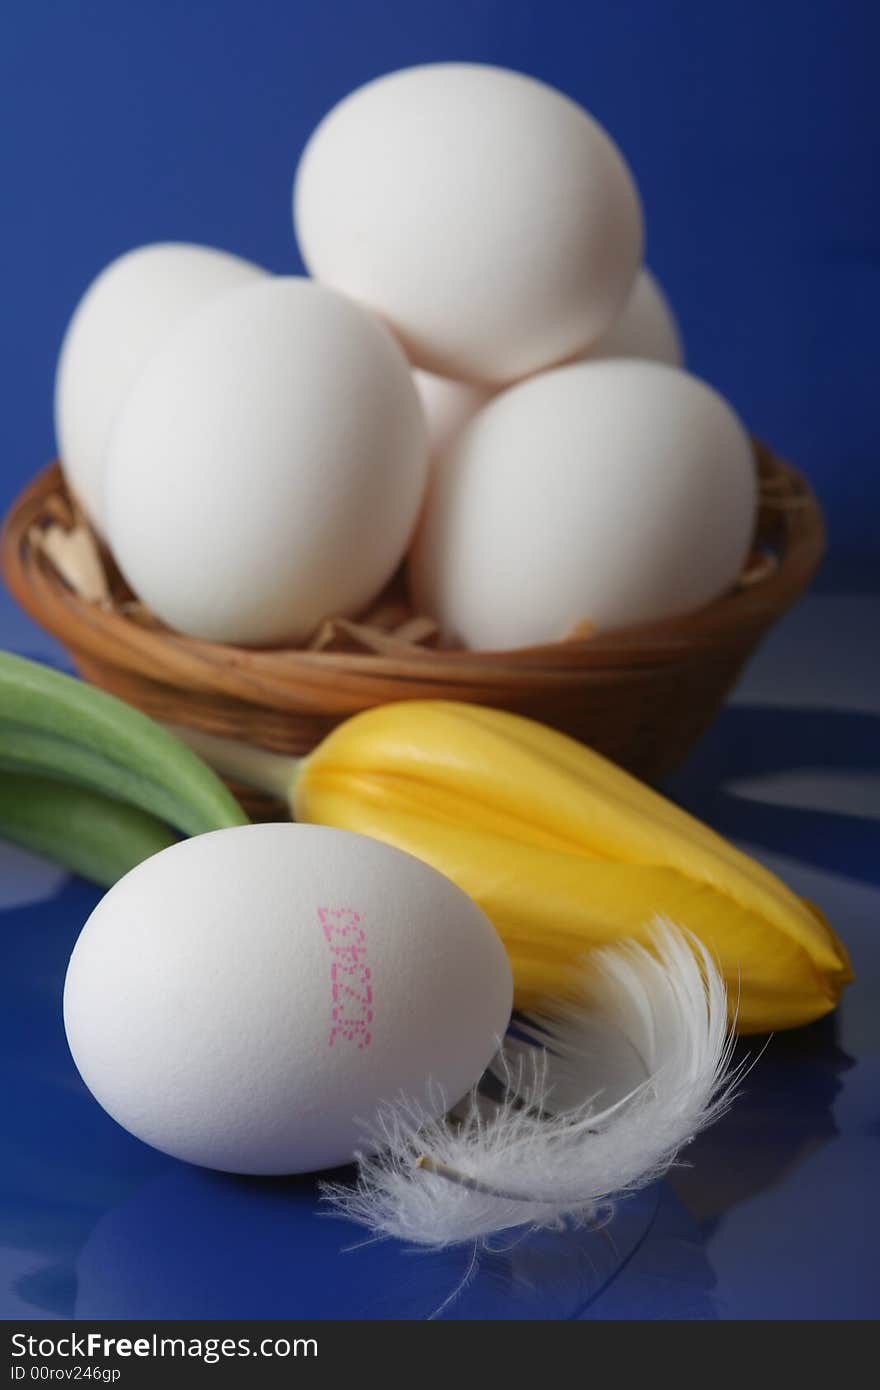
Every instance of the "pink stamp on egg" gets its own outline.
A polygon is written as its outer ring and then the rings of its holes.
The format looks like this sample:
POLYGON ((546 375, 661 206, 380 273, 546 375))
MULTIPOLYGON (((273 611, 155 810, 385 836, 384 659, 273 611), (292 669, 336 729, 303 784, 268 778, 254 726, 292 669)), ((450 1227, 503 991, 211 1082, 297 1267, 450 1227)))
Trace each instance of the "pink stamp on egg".
POLYGON ((367 940, 361 914, 352 908, 318 907, 317 913, 330 955, 331 1007, 331 1022, 328 1046, 333 1046, 338 1040, 355 1043, 360 1050, 371 1044, 371 1027, 374 1016, 373 1003, 372 972, 367 961, 367 940))

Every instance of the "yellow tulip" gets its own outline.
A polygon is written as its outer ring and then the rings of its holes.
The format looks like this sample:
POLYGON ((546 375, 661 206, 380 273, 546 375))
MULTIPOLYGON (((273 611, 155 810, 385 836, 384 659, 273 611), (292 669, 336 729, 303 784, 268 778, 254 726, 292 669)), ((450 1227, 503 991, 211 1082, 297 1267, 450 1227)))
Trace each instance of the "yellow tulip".
POLYGON ((715 955, 725 976, 740 1032, 764 1032, 808 1023, 833 1009, 852 974, 845 949, 818 908, 795 895, 773 874, 653 790, 576 741, 526 718, 474 705, 435 701, 408 701, 371 709, 347 719, 290 772, 266 774, 268 754, 257 754, 264 774, 248 777, 246 750, 235 766, 215 756, 204 737, 194 745, 220 768, 257 783, 286 787, 295 819, 357 831, 399 847, 434 866, 466 891, 485 911, 504 940, 513 966, 517 1005, 525 1009, 566 991, 573 967, 590 948, 630 936, 648 942, 651 924, 659 914, 694 932, 715 955))

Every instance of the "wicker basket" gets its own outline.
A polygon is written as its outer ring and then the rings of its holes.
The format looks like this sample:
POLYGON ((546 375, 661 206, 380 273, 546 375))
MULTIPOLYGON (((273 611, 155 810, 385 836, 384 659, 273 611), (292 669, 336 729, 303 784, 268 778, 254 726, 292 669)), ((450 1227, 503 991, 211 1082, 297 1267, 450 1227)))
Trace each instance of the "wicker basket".
POLYGON ((8 588, 32 618, 63 642, 83 676, 155 716, 293 754, 308 751, 338 722, 354 712, 380 703, 409 698, 444 698, 483 703, 521 712, 575 735, 645 779, 654 782, 678 764, 709 725, 761 637, 804 590, 823 555, 824 535, 821 513, 812 491, 799 473, 756 444, 761 500, 754 552, 736 588, 713 604, 684 618, 602 636, 590 636, 586 623, 571 639, 551 645, 498 653, 436 650, 421 642, 412 622, 397 631, 351 623, 335 626, 336 645, 322 650, 250 650, 186 638, 163 627, 132 599, 106 552, 101 552, 107 591, 90 597, 66 581, 44 537, 83 527, 56 463, 40 473, 12 506, 2 533, 2 567, 8 588))

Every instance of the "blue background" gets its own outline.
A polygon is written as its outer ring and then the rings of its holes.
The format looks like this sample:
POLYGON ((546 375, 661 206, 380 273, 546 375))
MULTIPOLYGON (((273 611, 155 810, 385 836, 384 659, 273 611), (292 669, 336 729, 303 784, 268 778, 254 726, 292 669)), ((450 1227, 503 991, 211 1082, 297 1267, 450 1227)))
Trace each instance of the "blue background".
POLYGON ((632 164, 646 203, 649 260, 666 286, 681 318, 691 366, 726 393, 753 430, 808 472, 826 507, 834 549, 822 585, 875 585, 880 413, 875 409, 880 329, 880 181, 876 177, 880 114, 876 91, 880 6, 869 0, 494 0, 5 0, 0 9, 0 97, 3 301, 0 325, 4 408, 0 414, 0 504, 52 453, 51 393, 55 361, 65 323, 88 282, 110 259, 139 243, 168 237, 231 248, 279 272, 300 269, 288 211, 293 171, 305 138, 324 112, 351 88, 384 71, 427 60, 464 59, 493 62, 531 72, 579 99, 608 127, 632 164))
MULTIPOLYGON (((355 85, 398 66, 442 58, 488 61, 529 71, 580 99, 614 134, 635 170, 647 209, 649 257, 680 315, 691 367, 726 393, 752 429, 808 472, 827 510, 832 548, 813 595, 773 633, 727 711, 668 789, 677 799, 760 857, 826 910, 850 948, 858 978, 835 1017, 772 1041, 731 1115, 695 1145, 692 1165, 624 1207, 612 1228, 613 1248, 596 1236, 540 1238, 489 1260, 449 1317, 863 1317, 876 1315, 880 951, 877 828, 880 811, 880 691, 876 645, 880 432, 877 373, 880 314, 880 107, 875 93, 880 5, 854 0, 455 0, 287 0, 4 0, 0 9, 1 507, 53 451, 51 399, 55 359, 66 322, 85 286, 108 261, 137 243, 173 237, 224 246, 280 272, 300 269, 290 224, 290 186, 301 145, 324 111, 355 85)), ((386 1245, 342 1257, 358 1233, 316 1220, 310 1183, 236 1180, 180 1166, 129 1137, 97 1108, 73 1072, 58 1009, 67 957, 99 891, 0 843, 0 1084, 7 1123, 0 1137, 0 1316, 13 1317, 430 1316, 462 1277, 466 1252, 418 1258, 386 1245)), ((0 643, 55 662, 63 654, 0 597, 0 643)))

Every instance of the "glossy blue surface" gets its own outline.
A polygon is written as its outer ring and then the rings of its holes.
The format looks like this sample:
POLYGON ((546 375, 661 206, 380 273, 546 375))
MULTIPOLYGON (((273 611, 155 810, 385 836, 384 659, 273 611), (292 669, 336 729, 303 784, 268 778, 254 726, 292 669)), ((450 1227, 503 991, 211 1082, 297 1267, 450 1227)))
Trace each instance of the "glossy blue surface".
MULTIPOLYGON (((503 1242, 471 1272, 468 1252, 416 1253, 390 1243, 363 1245, 359 1229, 320 1216, 313 1181, 239 1179, 197 1170, 164 1157, 130 1137, 101 1111, 80 1083, 64 1043, 60 995, 69 951, 99 892, 30 857, 0 844, 0 934, 4 962, 0 990, 5 1125, 0 1152, 0 1316, 56 1319, 141 1318, 599 1319, 854 1318, 878 1316, 876 1252, 880 1245, 880 888, 877 851, 880 840, 880 683, 869 631, 874 606, 851 598, 807 599, 769 641, 732 704, 671 789, 686 805, 715 819, 826 911, 847 942, 858 977, 835 1018, 771 1039, 732 1111, 687 1151, 687 1162, 666 1181, 622 1205, 608 1230, 503 1242), (820 643, 827 659, 814 669, 820 643)), ((0 644, 59 660, 47 640, 9 611, 0 620, 0 644)))

